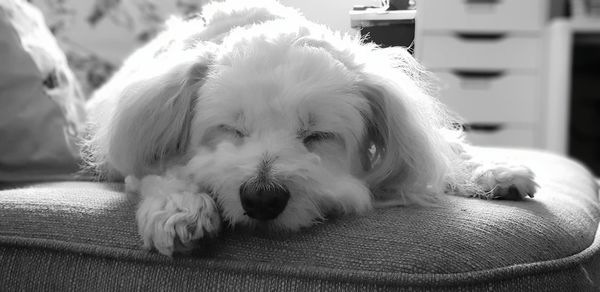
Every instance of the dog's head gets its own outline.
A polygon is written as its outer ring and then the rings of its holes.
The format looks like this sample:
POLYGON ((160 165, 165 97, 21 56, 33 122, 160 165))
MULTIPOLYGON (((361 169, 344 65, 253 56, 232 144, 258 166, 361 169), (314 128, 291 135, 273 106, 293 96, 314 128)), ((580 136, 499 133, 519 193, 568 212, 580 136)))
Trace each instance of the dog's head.
POLYGON ((115 116, 117 121, 113 138, 112 162, 122 172, 140 175, 161 171, 173 164, 183 165, 190 178, 204 191, 211 193, 220 207, 223 218, 233 225, 264 225, 292 230, 310 225, 330 212, 360 212, 372 208, 374 200, 410 203, 427 201, 426 193, 439 191, 446 167, 442 137, 436 132, 445 122, 444 115, 433 99, 427 95, 419 81, 423 74, 410 55, 403 49, 388 51, 348 38, 341 37, 320 26, 291 24, 285 21, 272 21, 267 23, 234 30, 218 45, 201 44, 184 52, 187 57, 157 68, 157 74, 134 83, 125 91, 125 101, 115 116))

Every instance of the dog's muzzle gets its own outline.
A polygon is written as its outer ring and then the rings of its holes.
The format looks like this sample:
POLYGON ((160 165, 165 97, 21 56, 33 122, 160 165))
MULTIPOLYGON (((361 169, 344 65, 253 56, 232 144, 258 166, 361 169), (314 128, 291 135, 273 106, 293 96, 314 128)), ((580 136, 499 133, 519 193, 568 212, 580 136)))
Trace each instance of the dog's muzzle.
POLYGON ((276 218, 285 208, 290 197, 290 192, 286 187, 280 184, 272 183, 257 183, 253 181, 247 181, 240 186, 240 195, 242 207, 246 211, 246 215, 252 218, 260 220, 271 220, 276 218))

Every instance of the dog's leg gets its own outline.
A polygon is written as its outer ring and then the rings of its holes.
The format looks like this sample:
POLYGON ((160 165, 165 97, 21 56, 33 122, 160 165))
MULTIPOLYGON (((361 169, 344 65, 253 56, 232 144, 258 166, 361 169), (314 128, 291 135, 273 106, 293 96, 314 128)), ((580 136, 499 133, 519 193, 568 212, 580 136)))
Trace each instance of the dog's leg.
POLYGON ((468 146, 460 142, 452 143, 452 147, 457 156, 456 168, 453 173, 454 179, 448 185, 448 193, 486 199, 498 199, 519 200, 528 197, 533 197, 538 186, 534 179, 534 174, 528 167, 506 161, 506 162, 495 161, 487 159, 479 155, 468 146))
POLYGON ((208 194, 198 191, 196 187, 174 177, 150 175, 145 177, 140 181, 132 177, 126 178, 126 187, 131 190, 137 190, 143 198, 136 214, 139 232, 144 242, 144 248, 156 248, 160 253, 170 256, 175 252, 184 252, 192 249, 195 242, 201 238, 215 235, 219 232, 221 225, 221 219, 215 202, 208 194))

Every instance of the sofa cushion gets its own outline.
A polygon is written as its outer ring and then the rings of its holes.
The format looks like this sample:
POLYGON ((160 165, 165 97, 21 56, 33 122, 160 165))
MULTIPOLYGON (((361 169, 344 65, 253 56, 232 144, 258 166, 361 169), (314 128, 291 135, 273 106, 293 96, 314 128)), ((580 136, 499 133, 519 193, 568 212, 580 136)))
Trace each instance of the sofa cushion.
POLYGON ((400 207, 377 210, 365 215, 333 218, 324 223, 297 233, 270 234, 241 230, 227 230, 220 237, 202 243, 201 249, 189 255, 170 258, 142 249, 135 222, 136 196, 123 193, 123 185, 91 182, 44 183, 0 190, 0 270, 0 286, 16 290, 88 290, 92 288, 102 290, 230 290, 236 288, 275 290, 340 290, 409 289, 413 291, 504 291, 527 290, 556 291, 596 291, 600 286, 600 237, 597 232, 600 210, 597 184, 590 173, 578 163, 552 154, 527 150, 480 149, 482 155, 518 161, 530 166, 536 174, 540 188, 534 199, 519 201, 492 201, 446 196, 438 207, 400 207))
POLYGON ((0 1, 0 172, 0 181, 33 180, 45 180, 73 178, 72 173, 79 169, 79 150, 77 146, 78 136, 83 131, 85 115, 83 106, 84 98, 77 81, 67 63, 67 59, 50 31, 46 26, 42 15, 38 9, 23 0, 0 1))

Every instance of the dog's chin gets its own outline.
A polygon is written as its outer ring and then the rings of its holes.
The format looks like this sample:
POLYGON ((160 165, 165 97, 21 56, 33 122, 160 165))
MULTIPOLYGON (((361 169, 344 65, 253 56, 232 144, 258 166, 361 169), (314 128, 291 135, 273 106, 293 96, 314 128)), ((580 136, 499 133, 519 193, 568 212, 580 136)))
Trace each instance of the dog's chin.
POLYGON ((284 210, 275 218, 267 220, 252 218, 243 208, 237 192, 239 188, 237 184, 223 186, 214 186, 220 190, 213 193, 222 217, 226 224, 234 228, 253 229, 275 232, 293 232, 323 222, 326 217, 334 215, 365 212, 372 208, 369 190, 361 181, 350 176, 331 175, 327 176, 322 174, 315 176, 294 177, 294 182, 288 179, 284 182, 290 190, 290 198, 284 210))
POLYGON ((232 227, 271 233, 278 232, 294 232, 314 225, 324 221, 326 212, 315 209, 306 209, 299 211, 292 207, 288 207, 276 218, 269 220, 263 220, 251 218, 244 213, 242 216, 225 219, 227 220, 232 220, 228 222, 232 227))
MULTIPOLYGON (((276 218, 269 220, 256 219, 249 216, 239 204, 217 199, 222 216, 230 226, 246 228, 272 232, 294 232, 323 222, 327 217, 345 214, 362 213, 372 208, 369 191, 364 184, 357 179, 347 175, 346 177, 338 176, 330 181, 322 177, 305 177, 299 178, 293 183, 287 182, 291 194, 290 199, 286 207, 276 218)), ((222 197, 217 193, 217 198, 222 197)))
POLYGON ((333 171, 323 166, 323 161, 311 153, 302 153, 293 155, 289 153, 283 153, 273 165, 273 176, 289 190, 289 199, 284 209, 275 218, 268 220, 251 218, 242 205, 240 195, 240 186, 250 177, 256 175, 257 164, 259 164, 261 155, 252 155, 233 145, 223 145, 211 151, 201 151, 187 164, 186 169, 191 175, 193 180, 199 184, 204 184, 204 188, 210 191, 218 207, 224 222, 231 227, 236 227, 266 229, 276 231, 296 231, 321 222, 327 215, 336 214, 361 213, 372 209, 372 202, 370 192, 364 182, 350 174, 338 171, 333 171))

